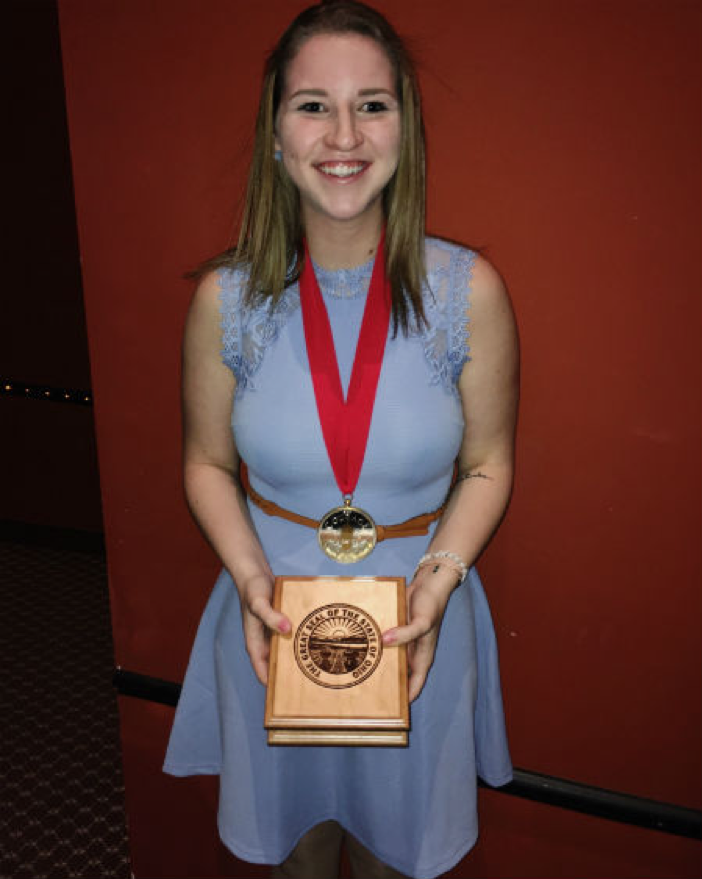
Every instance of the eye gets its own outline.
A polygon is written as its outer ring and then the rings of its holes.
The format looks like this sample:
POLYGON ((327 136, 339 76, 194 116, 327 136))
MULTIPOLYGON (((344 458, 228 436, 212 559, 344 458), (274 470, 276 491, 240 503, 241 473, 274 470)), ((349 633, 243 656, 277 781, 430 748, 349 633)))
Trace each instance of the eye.
POLYGON ((384 101, 378 100, 372 100, 364 103, 361 107, 361 111, 368 113, 379 113, 388 110, 388 105, 384 101))
POLYGON ((316 114, 324 111, 325 107, 321 102, 317 101, 308 101, 298 106, 298 111, 302 112, 306 112, 316 114))

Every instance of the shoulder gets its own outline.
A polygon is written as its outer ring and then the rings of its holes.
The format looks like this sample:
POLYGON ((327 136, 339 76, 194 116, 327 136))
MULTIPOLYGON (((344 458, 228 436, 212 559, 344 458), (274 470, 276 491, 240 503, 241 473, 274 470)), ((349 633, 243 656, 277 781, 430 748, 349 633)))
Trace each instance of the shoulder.
POLYGON ((494 344, 498 335, 505 341, 510 340, 509 344, 516 344, 516 325, 512 305, 505 281, 497 270, 484 256, 476 254, 472 269, 470 298, 472 346, 474 350, 483 339, 488 339, 494 344))
POLYGON ((241 268, 220 267, 208 271, 199 278, 191 300, 191 311, 203 311, 216 312, 220 311, 225 303, 239 300, 246 284, 247 274, 245 270, 241 268))
POLYGON ((446 276, 455 295, 462 296, 470 293, 471 307, 480 309, 499 307, 509 302, 506 285, 501 275, 488 259, 474 249, 458 243, 435 237, 426 237, 425 242, 425 250, 427 273, 431 285, 431 277, 446 276))
POLYGON ((199 280, 192 296, 185 327, 185 349, 200 355, 206 353, 220 355, 226 364, 233 367, 234 353, 238 348, 239 318, 242 286, 240 270, 227 268, 217 268, 206 273, 199 280))
POLYGON ((219 271, 210 271, 200 278, 193 292, 185 324, 183 343, 184 366, 191 370, 196 364, 217 361, 222 347, 222 324, 220 314, 220 295, 221 291, 219 271))
POLYGON ((264 358, 266 352, 276 340, 290 317, 299 307, 299 297, 297 285, 290 286, 273 307, 270 300, 263 297, 253 298, 249 297, 249 266, 243 264, 217 268, 203 277, 193 297, 192 313, 195 317, 200 312, 217 338, 222 361, 236 375, 238 393, 254 386, 253 379, 264 358))
POLYGON ((465 308, 471 289, 475 264, 478 255, 474 250, 454 242, 435 237, 426 237, 425 242, 425 262, 427 291, 429 298, 441 311, 465 308))
POLYGON ((220 277, 221 271, 209 271, 200 278, 195 288, 191 299, 186 326, 188 332, 195 330, 213 322, 218 323, 219 305, 221 290, 220 277))
POLYGON ((501 275, 488 259, 477 253, 473 262, 470 284, 470 347, 472 364, 467 374, 473 373, 476 380, 482 380, 487 372, 500 373, 510 377, 508 383, 511 387, 515 384, 518 373, 519 343, 516 321, 507 287, 501 275))
POLYGON ((243 309, 248 274, 244 268, 236 267, 218 267, 207 272, 199 280, 192 297, 188 319, 189 322, 207 321, 217 327, 219 332, 227 330, 240 323, 243 309))
POLYGON ((425 239, 425 260, 428 277, 449 272, 453 274, 461 271, 469 276, 477 254, 470 248, 455 242, 428 235, 425 239))
POLYGON ((500 313, 507 311, 511 314, 511 305, 506 285, 501 275, 497 270, 484 256, 476 254, 472 267, 471 290, 472 307, 474 316, 483 314, 500 313))
POLYGON ((449 362, 453 381, 457 383, 467 362, 479 360, 486 364, 492 353, 514 351, 518 348, 516 327, 507 288, 500 274, 488 259, 475 250, 454 242, 432 237, 426 239, 427 288, 424 301, 430 328, 427 333, 427 344, 437 346, 435 340, 443 332, 445 341, 443 345, 449 362))

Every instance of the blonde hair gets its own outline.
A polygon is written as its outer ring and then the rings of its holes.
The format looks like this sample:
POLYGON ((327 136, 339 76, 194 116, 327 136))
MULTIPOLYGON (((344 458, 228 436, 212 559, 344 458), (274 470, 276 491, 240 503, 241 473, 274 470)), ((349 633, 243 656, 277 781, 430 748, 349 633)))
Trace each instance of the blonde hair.
POLYGON ((287 287, 299 279, 304 257, 300 203, 297 189, 280 162, 274 156, 275 121, 283 90, 286 70, 304 42, 317 34, 357 34, 374 40, 385 52, 393 68, 401 112, 401 141, 398 166, 383 195, 386 230, 385 250, 386 270, 392 288, 392 312, 394 333, 400 327, 405 335, 412 326, 419 327, 426 322, 422 301, 422 285, 426 278, 424 258, 425 206, 425 145, 419 89, 414 66, 402 41, 386 19, 374 9, 356 0, 327 0, 302 11, 286 29, 266 62, 256 123, 253 156, 249 174, 238 245, 208 261, 194 274, 198 276, 211 269, 245 265, 249 274, 245 300, 249 304, 268 302, 274 309, 287 287))

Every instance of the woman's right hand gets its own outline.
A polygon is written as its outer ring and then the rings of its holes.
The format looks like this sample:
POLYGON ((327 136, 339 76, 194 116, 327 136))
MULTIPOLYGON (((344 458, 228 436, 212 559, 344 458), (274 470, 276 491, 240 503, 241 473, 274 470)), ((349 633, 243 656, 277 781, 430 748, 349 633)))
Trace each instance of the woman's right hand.
POLYGON ((239 590, 246 649, 254 671, 258 679, 263 685, 267 685, 271 633, 288 634, 292 628, 290 620, 283 614, 273 609, 271 602, 273 591, 273 580, 263 573, 248 580, 239 590))

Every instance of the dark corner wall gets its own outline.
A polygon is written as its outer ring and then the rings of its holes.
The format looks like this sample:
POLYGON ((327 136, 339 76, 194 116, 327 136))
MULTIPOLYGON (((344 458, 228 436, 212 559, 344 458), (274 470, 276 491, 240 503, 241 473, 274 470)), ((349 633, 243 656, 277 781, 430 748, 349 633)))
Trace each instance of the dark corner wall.
POLYGON ((19 526, 49 526, 97 532, 102 528, 99 486, 92 411, 82 395, 71 395, 71 402, 65 402, 65 391, 90 391, 91 384, 74 201, 56 0, 5 0, 2 8, 6 73, 3 77, 4 156, 3 193, 4 209, 2 303, 0 317, 0 459, 3 468, 0 486, 0 521, 19 526))

